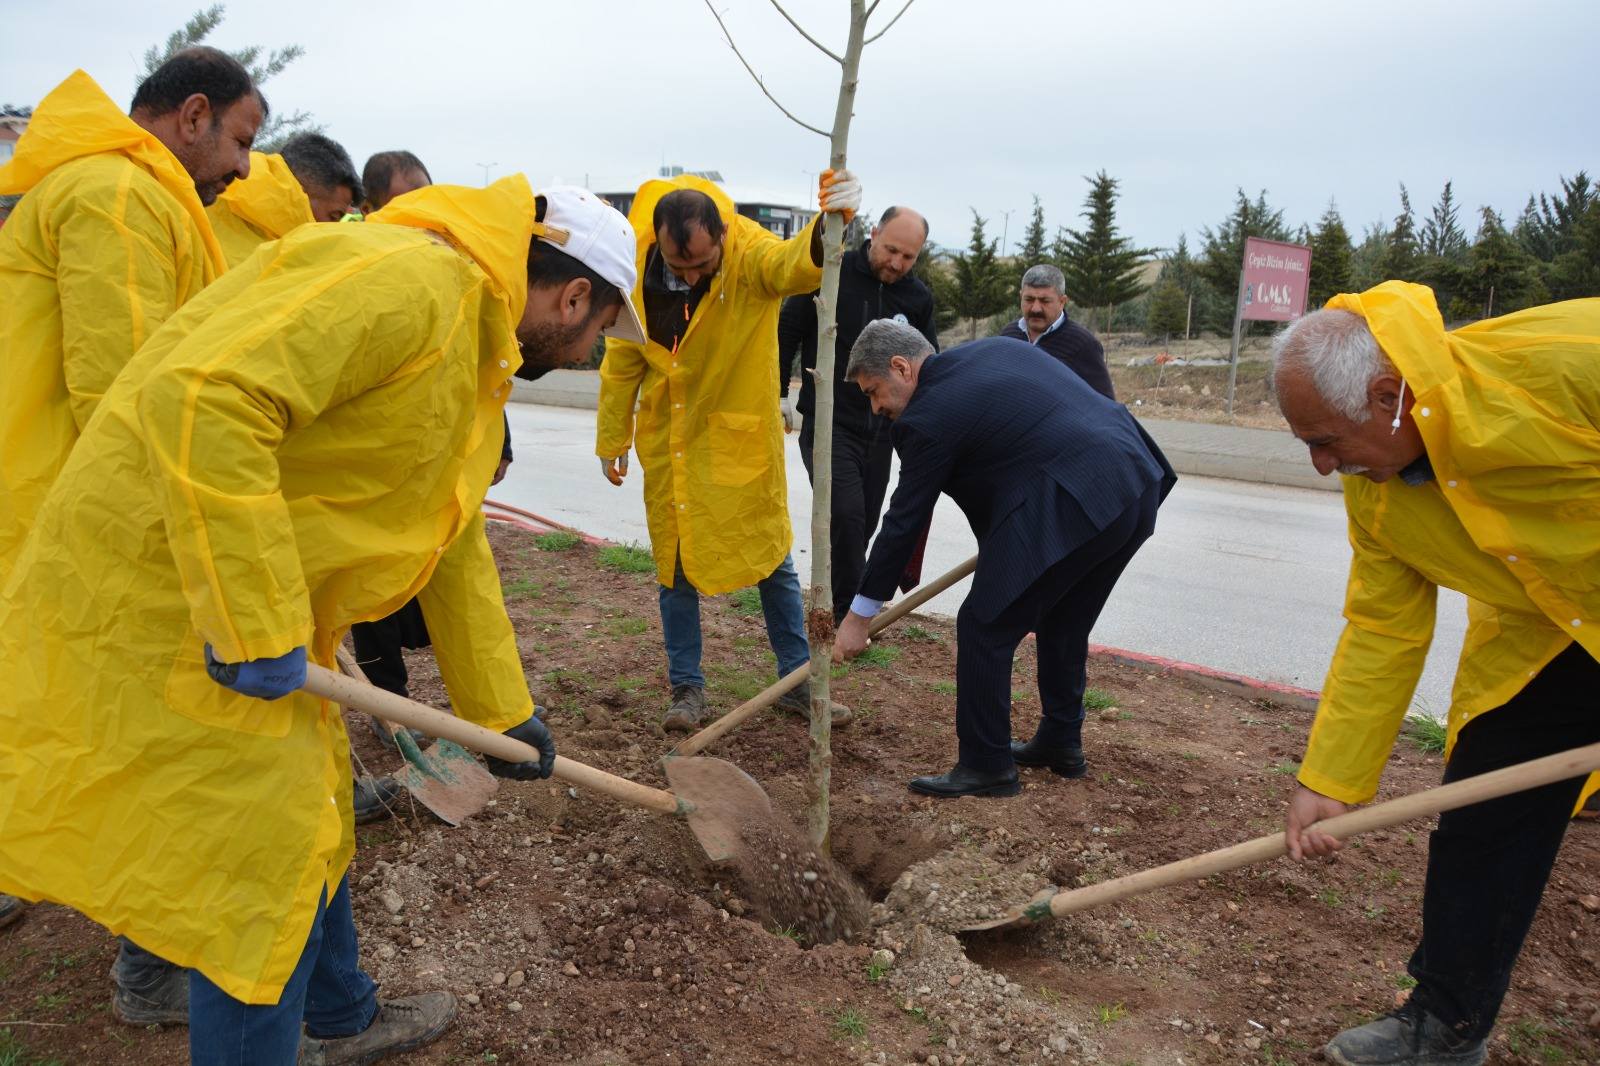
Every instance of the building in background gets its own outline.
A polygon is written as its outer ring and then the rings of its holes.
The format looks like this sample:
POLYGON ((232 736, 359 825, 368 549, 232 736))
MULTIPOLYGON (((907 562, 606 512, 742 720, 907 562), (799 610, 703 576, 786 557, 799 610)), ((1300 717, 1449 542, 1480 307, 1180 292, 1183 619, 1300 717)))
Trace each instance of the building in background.
MULTIPOLYGON (((661 166, 654 177, 669 179, 686 173, 717 183, 734 200, 738 213, 755 221, 781 238, 787 239, 800 231, 818 213, 814 208, 797 206, 768 190, 760 190, 727 183, 718 170, 687 170, 680 166, 661 166)), ((642 179, 623 192, 596 191, 624 215, 629 212, 638 188, 646 179, 642 179)))
MULTIPOLYGON (((5 108, 0 110, 0 167, 6 164, 13 158, 16 143, 27 128, 31 114, 31 108, 16 109, 5 108)), ((19 197, 11 196, 0 196, 0 225, 3 225, 19 197)))

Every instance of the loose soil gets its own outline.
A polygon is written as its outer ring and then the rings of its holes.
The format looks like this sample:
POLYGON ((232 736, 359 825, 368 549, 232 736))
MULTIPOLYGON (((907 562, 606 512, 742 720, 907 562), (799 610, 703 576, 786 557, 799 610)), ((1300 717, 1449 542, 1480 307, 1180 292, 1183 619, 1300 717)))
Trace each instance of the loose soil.
MULTIPOLYGON (((916 617, 892 629, 874 663, 857 663, 835 681, 835 697, 855 707, 856 725, 834 735, 833 856, 873 901, 865 935, 822 945, 770 914, 786 905, 743 887, 737 871, 712 867, 681 823, 548 782, 504 782, 491 807, 453 831, 417 811, 362 829, 351 882, 364 962, 389 995, 448 987, 465 1003, 458 1024, 439 1042, 402 1060, 414 1063, 771 1063, 1309 1064, 1332 1033, 1393 1007, 1417 929, 1428 823, 1372 834, 1330 861, 1301 866, 1282 861, 1181 886, 1016 933, 956 935, 962 921, 1024 901, 1044 885, 1084 885, 1277 830, 1309 722, 1303 713, 1195 687, 1182 678, 1095 659, 1089 681, 1112 699, 1086 726, 1090 776, 1076 781, 1029 770, 1016 799, 940 801, 912 796, 904 781, 953 762, 953 630, 942 620, 916 617)), ((655 725, 668 699, 653 576, 602 569, 593 546, 543 552, 527 531, 491 530, 528 676, 564 753, 647 783, 664 784, 658 760, 671 744, 655 725)), ((109 1018, 111 939, 75 913, 42 905, 0 935, 0 1063, 144 1066, 185 1062, 185 1032, 127 1030, 109 1018)), ((1573 824, 1493 1040, 1492 1062, 1526 1064, 1600 1062, 1600 900, 1600 823, 1573 824)), ((737 594, 704 604, 705 662, 712 706, 729 710, 773 678, 758 607, 737 594)), ((808 744, 804 722, 769 711, 708 752, 735 762, 764 784, 777 810, 802 825, 808 744)), ((1384 797, 1436 784, 1439 760, 1402 742, 1384 777, 1384 797)), ((1019 654, 1014 685, 1016 733, 1030 734, 1038 712, 1031 642, 1019 654)), ((779 847, 774 884, 802 886, 815 858, 779 847)), ((412 656, 415 695, 447 706, 431 656, 412 656)), ((376 772, 396 765, 361 723, 351 724, 360 761, 376 772)))

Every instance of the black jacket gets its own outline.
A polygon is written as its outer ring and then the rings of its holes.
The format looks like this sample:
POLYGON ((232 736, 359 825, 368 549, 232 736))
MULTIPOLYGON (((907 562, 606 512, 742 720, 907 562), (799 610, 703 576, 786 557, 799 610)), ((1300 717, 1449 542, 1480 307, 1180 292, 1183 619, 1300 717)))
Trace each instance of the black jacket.
POLYGON ((1176 478, 1168 462, 1125 407, 1096 393, 1081 378, 1033 346, 1005 337, 965 343, 923 363, 914 393, 891 432, 901 464, 899 480, 868 560, 860 592, 871 599, 889 599, 941 493, 948 494, 964 512, 978 541, 979 559, 969 602, 979 622, 990 622, 1049 568, 1100 532, 1155 484, 1168 491, 1176 478))
MULTIPOLYGON (((1105 359, 1103 346, 1091 332, 1067 318, 1060 327, 1041 337, 1036 346, 1061 362, 1076 373, 1100 394, 1114 400, 1114 390, 1105 359)), ((999 336, 1018 339, 1028 344, 1028 336, 1025 330, 1017 321, 1013 321, 1002 330, 999 336)))
MULTIPOLYGON (((910 274, 887 286, 871 272, 868 256, 870 240, 842 256, 838 302, 834 397, 835 428, 870 435, 883 421, 874 416, 865 395, 844 377, 849 354, 862 329, 873 320, 896 317, 918 329, 937 350, 933 295, 927 286, 910 274)), ((794 353, 801 352, 801 392, 795 408, 809 419, 814 415, 815 389, 809 370, 816 366, 817 321, 814 294, 789 297, 783 304, 778 324, 780 394, 787 397, 794 353)))

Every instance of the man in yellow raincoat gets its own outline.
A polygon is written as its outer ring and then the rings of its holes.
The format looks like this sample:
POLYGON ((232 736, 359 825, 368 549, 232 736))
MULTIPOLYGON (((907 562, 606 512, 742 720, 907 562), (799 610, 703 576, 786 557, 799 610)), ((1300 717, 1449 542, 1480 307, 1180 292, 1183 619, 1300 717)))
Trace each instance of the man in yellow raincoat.
MULTIPOLYGON (((181 51, 154 71, 137 90, 130 118, 84 72, 76 72, 41 101, 10 163, 0 169, 0 194, 26 193, 0 236, 0 392, 7 400, 0 408, 0 577, 3 581, 49 488, 101 397, 138 347, 181 305, 222 272, 225 263, 203 209, 232 181, 249 173, 249 146, 267 110, 242 65, 213 48, 181 51)), ((136 1025, 185 1020, 187 981, 183 974, 124 939, 117 963, 116 1017, 136 1025)), ((22 910, 17 900, 0 895, 0 924, 22 910)))
POLYGON ((206 211, 229 267, 237 265, 264 242, 279 239, 298 226, 312 221, 339 222, 362 198, 362 189, 351 159, 341 145, 322 134, 306 132, 286 140, 279 154, 251 153, 250 178, 231 184, 206 211))
MULTIPOLYGON (((1288 814, 1287 839, 1293 857, 1329 854, 1339 843, 1310 825, 1372 798, 1412 697, 1432 635, 1437 587, 1453 588, 1470 597, 1468 628, 1450 706, 1445 780, 1450 782, 1599 740, 1600 575, 1600 298, 1534 308, 1446 332, 1430 289, 1391 281, 1359 295, 1341 295, 1287 329, 1275 344, 1275 382, 1283 413, 1321 473, 1341 472, 1353 552, 1343 634, 1334 655, 1288 814)), ((1443 814, 1430 842, 1421 940, 1407 967, 1418 983, 1401 1011, 1335 1037, 1324 1053, 1341 1064, 1479 1063, 1583 782, 1574 780, 1443 814)))
POLYGON ((315 1061, 365 1061, 436 1036, 455 1012, 448 992, 381 1004, 359 968, 345 874, 353 849, 347 740, 337 708, 297 691, 308 660, 327 665, 351 622, 382 616, 419 591, 445 604, 431 619, 438 659, 456 714, 542 747, 541 763, 490 764, 502 776, 547 776, 555 746, 535 719, 479 507, 500 455, 502 409, 518 369, 582 360, 604 327, 643 336, 622 295, 633 287, 633 234, 620 216, 581 188, 534 193, 520 174, 481 190, 443 186, 416 192, 360 226, 302 226, 226 275, 170 319, 115 381, 47 499, 0 599, 0 737, 0 889, 63 903, 192 971, 190 994, 191 1053, 196 1063, 219 1063, 224 1048, 249 1048, 254 1063, 293 1063, 303 1020, 315 1061))
MULTIPOLYGON (((778 315, 784 298, 819 288, 822 234, 815 220, 787 242, 739 213, 722 189, 700 177, 686 175, 643 184, 628 216, 638 236, 638 283, 631 302, 646 326, 648 341, 609 341, 602 365, 596 447, 606 479, 620 486, 631 446, 644 466, 644 496, 655 564, 672 696, 663 727, 691 731, 706 714, 698 598, 756 584, 780 677, 807 663, 809 656, 798 576, 793 566, 776 364, 778 315)), ((823 210, 853 214, 860 201, 860 186, 848 171, 824 173, 819 201, 823 210)), ((780 700, 779 707, 808 715, 809 695, 797 688, 780 700)), ((834 705, 835 724, 848 722, 848 710, 834 705)))

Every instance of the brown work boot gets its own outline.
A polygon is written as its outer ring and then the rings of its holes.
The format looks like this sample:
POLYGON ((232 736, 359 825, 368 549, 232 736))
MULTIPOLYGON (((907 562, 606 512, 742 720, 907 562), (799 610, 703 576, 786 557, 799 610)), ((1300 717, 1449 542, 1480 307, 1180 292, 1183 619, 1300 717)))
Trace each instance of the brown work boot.
POLYGON ((112 1008, 114 1017, 123 1024, 138 1027, 157 1025, 188 1025, 189 973, 183 968, 169 965, 159 978, 140 987, 137 991, 115 982, 112 1008))
POLYGON ((380 1000, 378 1013, 367 1030, 353 1036, 340 1038, 316 1038, 309 1035, 302 1036, 297 1066, 363 1066, 391 1055, 415 1049, 435 1040, 451 1025, 458 1012, 457 998, 449 991, 437 991, 390 1000, 380 1000))
MULTIPOLYGON (((782 712, 798 715, 809 721, 811 704, 810 687, 809 684, 790 690, 778 699, 775 705, 782 712)), ((848 726, 853 720, 853 713, 847 706, 830 700, 832 728, 840 728, 848 726)))
POLYGON ((664 731, 693 732, 706 715, 707 708, 703 689, 692 685, 678 685, 673 688, 671 703, 668 711, 662 720, 661 724, 664 731))

